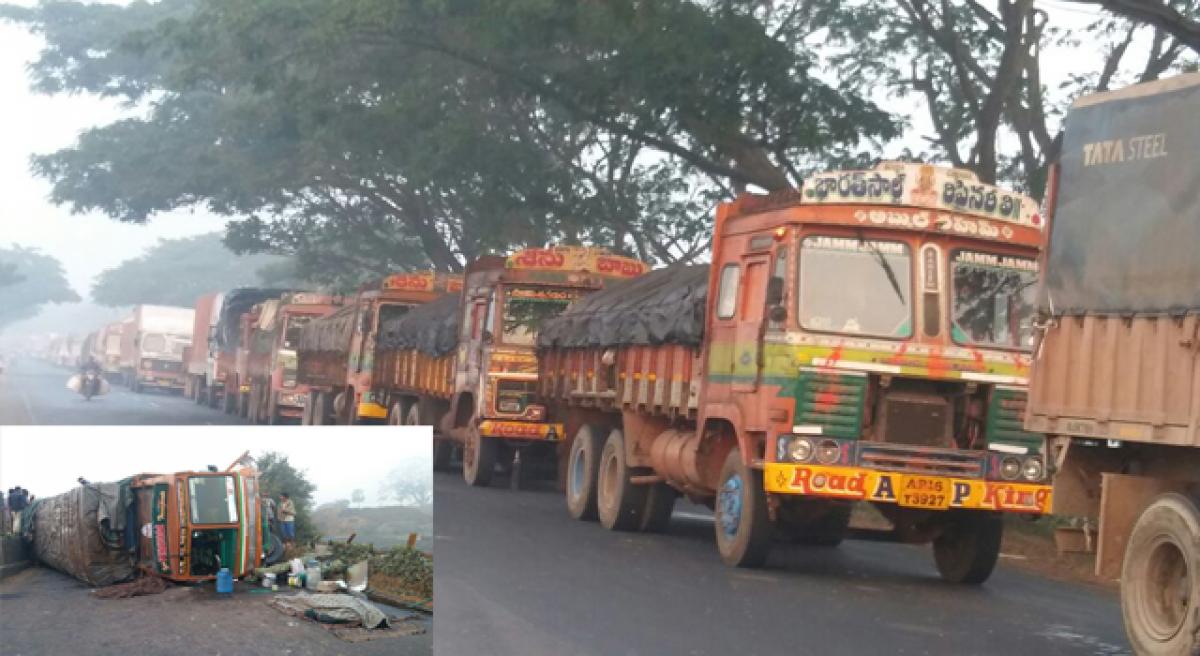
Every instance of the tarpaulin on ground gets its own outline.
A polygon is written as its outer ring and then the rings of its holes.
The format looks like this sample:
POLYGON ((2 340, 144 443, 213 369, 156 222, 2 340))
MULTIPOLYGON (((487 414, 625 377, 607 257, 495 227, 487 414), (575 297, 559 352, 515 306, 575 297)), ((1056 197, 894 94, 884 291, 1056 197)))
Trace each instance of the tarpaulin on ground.
POLYGON ((298 350, 306 352, 337 353, 342 353, 347 351, 354 329, 354 324, 358 310, 357 305, 346 305, 329 315, 315 319, 310 322, 302 328, 298 350))
POLYGON ((1141 313, 1181 311, 1200 307, 1200 131, 1200 72, 1079 99, 1066 118, 1058 194, 1041 306, 1059 313, 1141 313))
POLYGON ((37 500, 25 510, 22 519, 22 536, 30 542, 34 556, 37 560, 93 586, 105 586, 131 579, 136 571, 134 557, 127 548, 126 520, 133 501, 128 479, 119 482, 82 485, 64 494, 37 500))
POLYGON ((240 346, 240 317, 258 304, 271 299, 277 299, 289 291, 280 289, 239 288, 230 291, 225 294, 218 321, 213 332, 213 337, 219 349, 227 352, 232 351, 240 346))
POLYGON ((373 629, 388 626, 388 617, 371 603, 348 595, 340 594, 320 594, 300 593, 293 595, 276 595, 271 604, 288 613, 304 616, 325 623, 361 624, 364 628, 373 629))
POLYGON ((653 271, 636 279, 611 283, 603 290, 589 295, 575 302, 562 314, 543 323, 539 332, 538 345, 543 348, 571 348, 669 344, 698 345, 703 336, 709 269, 706 265, 678 265, 653 271))
POLYGON ((458 336, 460 321, 460 297, 454 293, 413 309, 404 315, 384 321, 380 328, 378 346, 384 350, 415 349, 430 356, 439 357, 454 351, 458 344, 458 336))

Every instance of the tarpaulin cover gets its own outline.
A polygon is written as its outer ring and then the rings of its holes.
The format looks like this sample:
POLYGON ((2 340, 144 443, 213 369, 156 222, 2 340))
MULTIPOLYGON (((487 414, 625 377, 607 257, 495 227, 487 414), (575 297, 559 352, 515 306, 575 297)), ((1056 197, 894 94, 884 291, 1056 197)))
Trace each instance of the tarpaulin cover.
POLYGON ((226 352, 232 351, 240 346, 240 317, 256 305, 270 299, 277 299, 289 290, 276 289, 240 288, 229 291, 225 295, 218 322, 214 330, 214 339, 219 349, 226 352))
POLYGON ((311 321, 302 328, 298 350, 308 352, 342 353, 347 351, 354 328, 354 322, 357 315, 357 305, 346 305, 331 314, 311 321))
POLYGON ((589 295, 575 302, 560 316, 547 320, 540 328, 538 342, 542 348, 571 348, 669 344, 699 345, 703 337, 709 266, 705 265, 678 265, 653 271, 636 279, 609 284, 604 290, 589 295))
POLYGON ((387 616, 370 602, 342 594, 321 594, 299 593, 294 595, 277 595, 270 603, 278 608, 290 614, 306 616, 319 622, 359 624, 368 629, 385 628, 389 625, 387 616))
POLYGON ((33 554, 40 561, 92 586, 106 586, 132 578, 136 572, 134 557, 126 547, 126 514, 133 501, 128 479, 119 482, 82 485, 64 494, 37 500, 22 515, 22 534, 31 543, 33 554))
POLYGON ((1042 300, 1044 309, 1052 305, 1056 313, 1151 313, 1200 309, 1200 156, 1200 72, 1081 99, 1072 108, 1066 120, 1059 189, 1042 300))
POLYGON ((457 346, 460 321, 460 297, 454 293, 418 307, 414 308, 404 315, 384 321, 380 328, 378 346, 384 350, 415 349, 430 356, 438 357, 454 351, 457 346))

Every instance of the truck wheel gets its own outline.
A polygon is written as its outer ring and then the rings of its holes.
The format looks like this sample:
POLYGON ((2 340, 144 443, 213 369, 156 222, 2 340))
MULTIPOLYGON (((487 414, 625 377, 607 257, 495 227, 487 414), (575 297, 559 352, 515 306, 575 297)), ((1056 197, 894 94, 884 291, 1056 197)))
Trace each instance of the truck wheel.
POLYGON ((266 423, 269 425, 282 425, 282 417, 279 413, 278 404, 273 394, 268 397, 266 405, 266 423))
POLYGON ((1003 531, 1003 519, 1000 514, 977 511, 949 511, 942 533, 933 540, 933 548, 935 563, 942 579, 949 582, 972 585, 981 584, 988 579, 994 569, 999 556, 1003 531))
POLYGON ((311 417, 312 425, 326 425, 328 418, 328 398, 326 392, 317 392, 312 395, 313 406, 311 412, 311 417))
POLYGON ((499 449, 499 442, 494 438, 489 438, 481 435, 477 428, 472 428, 470 437, 463 450, 462 467, 464 479, 469 485, 477 487, 488 487, 491 482, 499 449))
POLYGON ((250 424, 255 424, 259 423, 258 399, 260 395, 260 390, 253 385, 248 395, 248 399, 246 411, 246 416, 250 424))
POLYGON ((1121 578, 1121 602, 1125 629, 1135 653, 1151 656, 1182 656, 1200 653, 1200 615, 1194 606, 1200 602, 1200 553, 1196 550, 1200 540, 1200 512, 1192 500, 1180 494, 1170 493, 1157 497, 1139 517, 1130 536, 1123 563, 1121 578))
POLYGON ((676 489, 665 483, 658 483, 648 488, 647 493, 646 504, 639 529, 644 532, 656 533, 664 531, 669 523, 678 494, 676 489))
POLYGON ((781 517, 776 525, 783 540, 796 544, 823 547, 837 547, 845 538, 853 509, 850 503, 820 501, 822 505, 827 506, 826 511, 814 519, 803 521, 781 517))
POLYGON ((581 426, 574 437, 568 458, 565 491, 568 511, 571 517, 580 520, 595 520, 597 516, 597 482, 602 444, 603 428, 586 424, 581 426))
POLYGON ((742 461, 740 449, 734 448, 728 454, 722 467, 714 509, 714 523, 718 550, 723 561, 728 565, 738 567, 759 567, 765 562, 771 548, 771 527, 767 510, 767 498, 763 487, 761 471, 752 469, 742 461))
POLYGON ((646 486, 633 485, 631 481, 632 469, 626 463, 626 449, 622 431, 617 427, 610 431, 600 454, 597 481, 597 514, 601 525, 610 530, 625 531, 633 531, 639 529, 645 507, 647 490, 646 486))
POLYGON ((390 406, 387 419, 387 425, 396 426, 407 424, 407 416, 403 412, 403 408, 400 402, 396 401, 390 406))
POLYGON ((197 386, 194 398, 195 403, 198 405, 207 405, 207 388, 202 386, 197 386))

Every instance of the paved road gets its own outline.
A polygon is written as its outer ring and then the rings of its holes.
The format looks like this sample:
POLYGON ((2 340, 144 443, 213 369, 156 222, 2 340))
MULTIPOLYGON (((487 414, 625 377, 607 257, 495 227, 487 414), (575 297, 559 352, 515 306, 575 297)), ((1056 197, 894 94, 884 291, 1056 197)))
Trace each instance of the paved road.
POLYGON ((150 391, 137 395, 122 387, 114 387, 111 393, 88 401, 65 387, 66 380, 76 372, 40 361, 26 358, 0 372, 0 425, 62 424, 125 425, 191 425, 244 423, 242 419, 228 416, 219 411, 199 406, 177 394, 150 391))
POLYGON ((435 476, 437 566, 434 587, 438 606, 434 643, 435 654, 562 655, 769 655, 784 654, 1108 655, 1128 653, 1114 592, 1049 581, 1003 565, 983 588, 965 588, 939 582, 927 548, 849 541, 836 550, 780 546, 763 570, 734 570, 721 565, 713 544, 711 517, 702 507, 678 507, 666 535, 620 534, 568 518, 560 495, 550 490, 514 492, 504 488, 468 489, 457 474, 440 473, 435 476))
POLYGON ((396 635, 364 642, 347 643, 313 621, 289 616, 269 606, 271 592, 239 584, 237 593, 230 599, 217 599, 212 586, 174 587, 161 594, 127 599, 107 600, 91 597, 86 586, 63 574, 43 567, 32 567, 0 581, 1 653, 7 656, 56 656, 67 654, 106 656, 174 656, 197 653, 217 655, 286 654, 293 656, 322 656, 331 654, 383 656, 405 656, 430 655, 432 638, 426 620, 402 611, 397 625, 424 632, 416 635, 396 635))

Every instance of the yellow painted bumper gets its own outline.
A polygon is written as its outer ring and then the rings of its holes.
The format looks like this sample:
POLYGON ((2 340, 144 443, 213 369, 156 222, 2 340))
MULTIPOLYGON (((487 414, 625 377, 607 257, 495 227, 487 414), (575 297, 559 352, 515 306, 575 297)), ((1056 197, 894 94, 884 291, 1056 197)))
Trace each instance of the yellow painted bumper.
POLYGON ((358 405, 358 417, 369 419, 387 419, 388 415, 388 410, 383 406, 379 404, 371 402, 365 402, 358 405))
POLYGON ((540 423, 515 421, 485 420, 480 423, 479 429, 480 435, 508 439, 556 441, 562 440, 563 434, 563 425, 555 423, 540 423))
POLYGON ((897 504, 901 506, 937 510, 956 508, 991 510, 1007 512, 1045 514, 1050 512, 1052 497, 1051 485, 1032 484, 886 472, 854 467, 837 467, 783 463, 766 463, 764 469, 764 488, 768 493, 806 495, 897 504))

